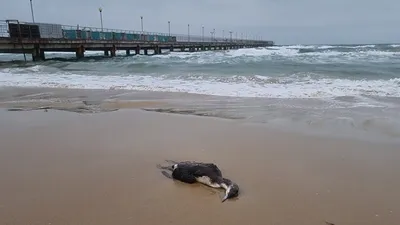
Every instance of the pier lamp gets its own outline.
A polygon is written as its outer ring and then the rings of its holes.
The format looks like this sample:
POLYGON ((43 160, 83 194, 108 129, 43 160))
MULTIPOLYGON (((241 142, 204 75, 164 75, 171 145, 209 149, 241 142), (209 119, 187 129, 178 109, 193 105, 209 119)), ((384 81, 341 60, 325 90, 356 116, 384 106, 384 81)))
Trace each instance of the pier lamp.
POLYGON ((139 17, 141 18, 141 26, 142 34, 144 34, 143 23, 143 16, 139 17))
POLYGON ((202 42, 204 42, 204 24, 202 27, 202 42))
POLYGON ((188 24, 188 42, 190 42, 190 24, 188 24))
POLYGON ((213 32, 213 38, 215 41, 215 34, 216 32, 214 27, 213 32))
POLYGON ((170 21, 168 21, 168 30, 169 36, 171 36, 170 29, 170 21))
POLYGON ((100 6, 99 10, 100 16, 101 28, 102 33, 103 31, 103 22, 102 13, 102 9, 100 6))
POLYGON ((33 9, 33 5, 32 0, 30 0, 31 13, 32 17, 32 22, 35 23, 34 14, 33 9))

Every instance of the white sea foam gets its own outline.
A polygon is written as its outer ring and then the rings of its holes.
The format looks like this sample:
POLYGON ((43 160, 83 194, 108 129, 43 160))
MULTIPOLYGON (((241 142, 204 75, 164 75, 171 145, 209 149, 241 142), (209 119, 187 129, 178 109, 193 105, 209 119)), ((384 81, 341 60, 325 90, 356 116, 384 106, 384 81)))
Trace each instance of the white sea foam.
MULTIPOLYGON (((330 50, 332 46, 321 46, 317 48, 326 51, 321 51, 299 52, 299 48, 295 48, 292 46, 277 46, 275 47, 264 48, 254 49, 247 49, 231 50, 227 52, 227 57, 251 57, 274 56, 280 56, 294 58, 298 58, 299 60, 303 60, 303 58, 299 58, 299 56, 306 56, 317 57, 322 59, 328 57, 333 60, 332 56, 338 59, 344 59, 348 60, 350 58, 354 60, 357 59, 369 59, 369 57, 400 57, 400 52, 390 51, 385 51, 369 49, 365 50, 368 46, 363 46, 361 50, 359 51, 342 52, 334 50, 330 50)), ((303 49, 309 49, 307 48, 300 48, 303 49)))
POLYGON ((318 46, 318 49, 328 49, 335 48, 335 46, 327 45, 323 45, 325 46, 318 46))
MULTIPOLYGON (((0 86, 41 87, 54 87, 71 88, 94 89, 116 89, 139 90, 196 93, 201 94, 224 96, 251 97, 290 98, 330 98, 340 96, 355 96, 366 95, 381 96, 400 97, 400 78, 385 80, 363 80, 331 79, 327 78, 321 79, 313 79, 307 76, 300 77, 296 76, 283 77, 281 78, 257 75, 253 76, 225 76, 221 77, 199 76, 184 75, 176 77, 172 76, 126 75, 101 76, 95 75, 84 75, 69 73, 63 71, 52 73, 19 73, 15 71, 11 74, 9 70, 0 70, 0 86)), ((34 70, 40 70, 40 66, 36 66, 34 70)))
MULTIPOLYGON (((193 52, 173 52, 169 54, 156 55, 152 56, 153 58, 172 59, 195 63, 206 64, 220 63, 233 58, 248 58, 244 61, 260 61, 266 58, 283 57, 288 58, 291 60, 320 62, 333 61, 339 61, 370 60, 373 56, 378 60, 392 59, 394 57, 400 57, 400 52, 396 51, 386 51, 372 48, 377 47, 374 45, 347 46, 341 46, 323 45, 319 46, 315 45, 294 45, 290 46, 275 46, 264 48, 253 48, 233 50, 221 51, 193 52), (335 48, 341 48, 358 49, 353 51, 339 51, 335 48), (301 49, 306 49, 311 50, 308 52, 302 52, 301 49)), ((75 53, 62 52, 52 53, 50 52, 45 54, 47 58, 69 56, 74 58, 75 53)), ((15 59, 23 59, 23 55, 0 54, 0 59, 8 57, 11 57, 15 59)), ((89 56, 103 55, 103 52, 87 51, 85 54, 89 56)), ((117 55, 125 55, 125 51, 117 51, 117 55)), ((400 45, 390 45, 394 48, 400 45)), ((31 55, 27 55, 28 61, 31 55)))

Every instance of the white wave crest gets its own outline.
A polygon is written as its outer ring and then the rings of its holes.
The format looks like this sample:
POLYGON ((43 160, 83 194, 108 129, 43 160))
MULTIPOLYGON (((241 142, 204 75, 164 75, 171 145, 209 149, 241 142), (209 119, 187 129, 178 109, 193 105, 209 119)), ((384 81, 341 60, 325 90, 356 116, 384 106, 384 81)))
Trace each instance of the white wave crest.
POLYGON ((327 78, 321 79, 313 79, 309 77, 303 77, 293 76, 277 78, 257 75, 253 76, 231 76, 223 78, 219 77, 199 76, 193 79, 186 75, 178 77, 166 76, 130 75, 98 76, 99 75, 82 75, 67 73, 36 74, 28 73, 9 73, 3 70, 0 74, 0 86, 43 87, 77 88, 86 89, 119 89, 195 93, 196 94, 202 94, 224 96, 247 97, 293 98, 328 98, 340 96, 355 96, 366 95, 381 96, 400 97, 400 78, 385 80, 363 80, 331 79, 327 78))
MULTIPOLYGON (((400 52, 390 51, 384 51, 373 49, 369 49, 367 45, 361 48, 366 50, 343 52, 330 49, 334 46, 321 46, 317 49, 326 50, 324 51, 318 51, 300 52, 298 48, 283 46, 279 47, 273 47, 263 48, 253 49, 255 48, 247 49, 231 50, 226 53, 228 57, 272 57, 276 56, 281 57, 288 57, 291 59, 305 60, 307 59, 317 59, 315 58, 325 59, 329 58, 331 60, 354 60, 358 59, 363 60, 370 60, 372 56, 378 58, 399 57, 400 60, 400 52)), ((301 48, 304 49, 310 49, 308 48, 301 48)))

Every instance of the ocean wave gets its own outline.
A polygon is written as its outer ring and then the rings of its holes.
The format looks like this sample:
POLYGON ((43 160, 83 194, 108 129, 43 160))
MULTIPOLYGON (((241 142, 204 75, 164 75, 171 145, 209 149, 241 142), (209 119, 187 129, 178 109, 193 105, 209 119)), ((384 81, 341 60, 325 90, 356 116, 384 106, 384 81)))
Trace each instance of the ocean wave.
MULTIPOLYGON (((386 62, 393 61, 400 62, 400 48, 396 45, 353 45, 349 46, 345 45, 293 45, 289 46, 276 46, 261 48, 247 48, 235 50, 215 51, 191 52, 165 52, 164 54, 149 56, 139 56, 125 57, 124 61, 118 57, 110 61, 129 63, 135 63, 135 61, 150 63, 163 63, 168 64, 177 63, 200 64, 236 64, 276 60, 283 61, 288 60, 303 63, 349 63, 358 61, 361 62, 386 62)), ((46 53, 47 58, 67 57, 66 56, 74 57, 73 53, 46 53)), ((102 52, 95 52, 87 51, 88 56, 102 55, 102 52)), ((123 51, 119 51, 117 55, 126 55, 123 51)), ((0 54, 0 59, 7 58, 6 56, 0 54)), ((17 56, 13 55, 14 59, 20 57, 22 60, 22 55, 17 56)))
POLYGON ((152 76, 144 74, 131 75, 119 74, 100 76, 93 74, 82 75, 64 72, 48 73, 9 73, 8 71, 0 70, 0 86, 41 87, 79 88, 84 89, 118 89, 175 92, 179 92, 223 96, 246 97, 289 98, 332 98, 340 96, 381 96, 400 97, 400 78, 384 80, 380 79, 370 80, 358 80, 323 78, 316 78, 315 76, 299 75, 295 74, 290 76, 273 77, 260 75, 244 76, 233 75, 231 76, 214 76, 183 74, 180 76, 172 75, 152 76))
POLYGON ((245 56, 250 57, 273 56, 295 57, 304 56, 311 56, 328 57, 335 56, 346 57, 351 56, 352 58, 365 59, 370 56, 381 57, 389 57, 387 56, 400 57, 400 51, 376 49, 366 46, 361 47, 357 47, 359 50, 354 50, 355 47, 335 47, 331 46, 311 47, 313 48, 301 46, 295 48, 293 47, 272 47, 257 49, 246 49, 232 50, 226 53, 228 57, 241 57, 245 56))

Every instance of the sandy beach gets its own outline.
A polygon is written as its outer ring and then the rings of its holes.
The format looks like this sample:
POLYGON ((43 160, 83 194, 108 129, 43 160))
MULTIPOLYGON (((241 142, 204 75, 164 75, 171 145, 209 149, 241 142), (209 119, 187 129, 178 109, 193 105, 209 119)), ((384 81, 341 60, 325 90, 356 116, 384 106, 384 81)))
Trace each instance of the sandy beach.
POLYGON ((313 137, 276 131, 261 125, 248 124, 224 119, 148 112, 137 109, 122 109, 118 111, 88 114, 51 110, 24 111, 18 112, 0 111, 0 184, 0 224, 147 224, 270 224, 323 225, 327 222, 337 225, 394 225, 400 222, 400 205, 396 196, 400 186, 399 174, 400 166, 396 161, 400 156, 397 146, 331 138, 313 137), (241 189, 240 198, 221 203, 222 191, 208 188, 201 185, 189 185, 168 179, 162 175, 155 165, 164 164, 165 159, 176 160, 192 160, 217 163, 224 175, 238 183, 241 189))

